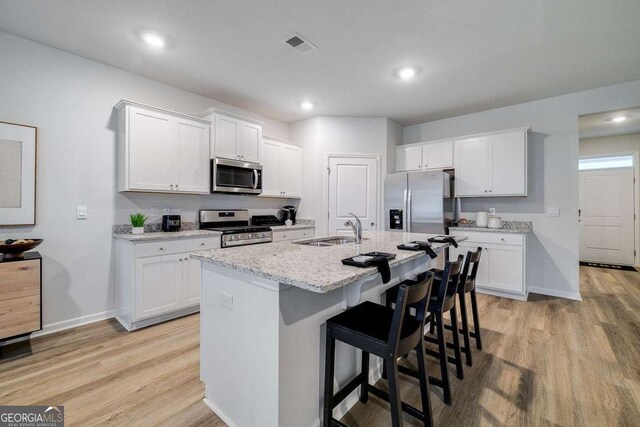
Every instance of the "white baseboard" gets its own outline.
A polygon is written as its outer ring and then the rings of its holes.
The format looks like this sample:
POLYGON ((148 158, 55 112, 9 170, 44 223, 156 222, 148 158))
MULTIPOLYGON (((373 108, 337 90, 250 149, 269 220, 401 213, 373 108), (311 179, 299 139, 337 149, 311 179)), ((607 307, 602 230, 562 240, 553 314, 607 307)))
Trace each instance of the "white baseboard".
POLYGON ((533 287, 529 286, 528 289, 530 293, 542 294, 543 295, 552 296, 570 299, 580 301, 582 301, 582 298, 579 292, 578 293, 562 291, 552 289, 537 287, 533 287))
POLYGON ((209 399, 205 397, 203 400, 204 403, 229 427, 236 427, 236 424, 228 417, 209 399))
POLYGON ((108 319, 113 318, 115 314, 113 309, 107 311, 101 312, 66 320, 45 325, 42 330, 32 333, 31 336, 33 338, 46 335, 84 325, 108 319))

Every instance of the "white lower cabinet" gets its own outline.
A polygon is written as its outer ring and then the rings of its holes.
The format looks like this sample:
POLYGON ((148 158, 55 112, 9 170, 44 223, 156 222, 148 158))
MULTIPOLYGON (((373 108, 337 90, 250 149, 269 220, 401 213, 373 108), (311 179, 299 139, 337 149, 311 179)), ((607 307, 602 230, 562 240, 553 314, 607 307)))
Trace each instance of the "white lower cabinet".
POLYGON ((199 311, 201 274, 200 261, 189 257, 190 252, 203 249, 214 249, 220 247, 220 237, 203 238, 153 242, 141 242, 137 243, 124 240, 116 240, 116 319, 129 331, 177 317, 199 311))
POLYGON ((273 241, 275 242, 296 240, 301 239, 310 238, 314 237, 314 228, 308 228, 310 229, 286 230, 273 230, 273 241))
POLYGON ((451 230, 451 236, 466 236, 467 240, 459 244, 458 248, 451 247, 449 253, 449 260, 455 260, 459 254, 465 255, 469 251, 475 251, 480 246, 483 250, 476 280, 476 284, 478 292, 517 299, 526 300, 528 295, 526 284, 526 268, 525 264, 526 254, 526 235, 494 232, 467 232, 451 230))

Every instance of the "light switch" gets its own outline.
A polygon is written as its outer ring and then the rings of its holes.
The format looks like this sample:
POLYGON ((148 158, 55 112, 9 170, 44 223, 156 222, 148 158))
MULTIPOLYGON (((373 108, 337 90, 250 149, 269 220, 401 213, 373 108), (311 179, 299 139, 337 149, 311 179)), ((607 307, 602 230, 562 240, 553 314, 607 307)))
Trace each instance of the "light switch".
POLYGON ((547 216, 555 217, 559 217, 560 215, 560 209, 557 207, 548 207, 547 210, 547 216))
POLYGON ((233 295, 230 294, 223 291, 221 291, 220 294, 220 305, 224 307, 229 309, 233 309, 233 295))
POLYGON ((494 208, 490 208, 489 210, 489 214, 493 216, 495 216, 496 212, 496 209, 494 208))
POLYGON ((83 220, 87 219, 88 214, 87 207, 88 206, 77 206, 76 211, 76 219, 79 220, 83 220))

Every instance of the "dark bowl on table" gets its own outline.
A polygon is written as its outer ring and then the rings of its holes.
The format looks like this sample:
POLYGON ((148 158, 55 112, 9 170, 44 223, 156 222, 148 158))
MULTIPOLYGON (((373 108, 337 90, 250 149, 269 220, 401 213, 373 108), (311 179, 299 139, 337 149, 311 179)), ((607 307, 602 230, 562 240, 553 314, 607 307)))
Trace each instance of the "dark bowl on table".
POLYGON ((0 253, 4 259, 16 259, 23 258, 25 252, 31 250, 40 245, 43 241, 43 239, 27 239, 32 241, 27 243, 0 244, 0 253))

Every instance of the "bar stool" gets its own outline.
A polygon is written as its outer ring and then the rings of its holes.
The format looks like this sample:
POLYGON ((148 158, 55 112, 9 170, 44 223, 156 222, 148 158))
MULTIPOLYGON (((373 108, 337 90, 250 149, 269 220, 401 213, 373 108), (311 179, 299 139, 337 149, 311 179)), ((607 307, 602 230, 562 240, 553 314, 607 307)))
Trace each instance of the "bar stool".
POLYGON ((422 421, 425 426, 433 426, 428 376, 426 370, 424 338, 424 330, 427 304, 432 289, 433 275, 429 274, 423 282, 411 285, 401 284, 398 288, 395 310, 382 305, 367 301, 345 311, 327 320, 323 420, 323 426, 328 427, 332 425, 345 426, 333 418, 333 409, 356 388, 360 387, 360 401, 366 404, 369 392, 390 403, 392 427, 402 426, 402 410, 422 421), (418 358, 422 412, 400 400, 398 383, 398 357, 408 354, 413 349, 417 350, 418 358), (361 372, 334 395, 333 390, 336 339, 362 350, 361 372), (390 374, 388 378, 388 393, 368 383, 370 353, 383 358, 386 369, 390 374), (408 306, 416 308, 416 314, 411 316, 408 312, 408 306))
MULTIPOLYGON (((460 380, 464 378, 462 359, 458 333, 452 333, 454 343, 448 344, 445 338, 445 326, 443 320, 443 313, 450 312, 452 325, 452 330, 458 331, 457 322, 456 296, 460 278, 464 256, 460 254, 457 261, 446 261, 444 270, 431 270, 418 276, 418 281, 426 274, 434 274, 434 280, 433 287, 438 293, 432 292, 428 306, 429 314, 427 318, 430 322, 430 329, 433 334, 433 329, 437 329, 437 339, 425 334, 425 340, 438 345, 438 352, 426 348, 426 353, 439 359, 441 371, 441 378, 429 377, 429 383, 443 388, 444 402, 450 406, 452 401, 448 369, 448 362, 455 363, 457 376, 460 380), (447 347, 453 347, 455 357, 448 357, 447 347)), ((398 288, 394 287, 386 292, 387 303, 390 307, 393 302, 398 288)), ((415 376, 415 371, 400 366, 400 372, 415 376)))
POLYGON ((468 365, 472 366, 472 360, 470 348, 470 337, 475 339, 477 349, 482 350, 479 318, 475 284, 482 252, 482 248, 478 247, 476 252, 468 251, 467 253, 461 279, 461 283, 458 291, 459 295, 462 323, 462 328, 460 331, 463 335, 466 359, 468 365), (474 330, 470 332, 467 318, 466 297, 466 293, 470 294, 474 330))

